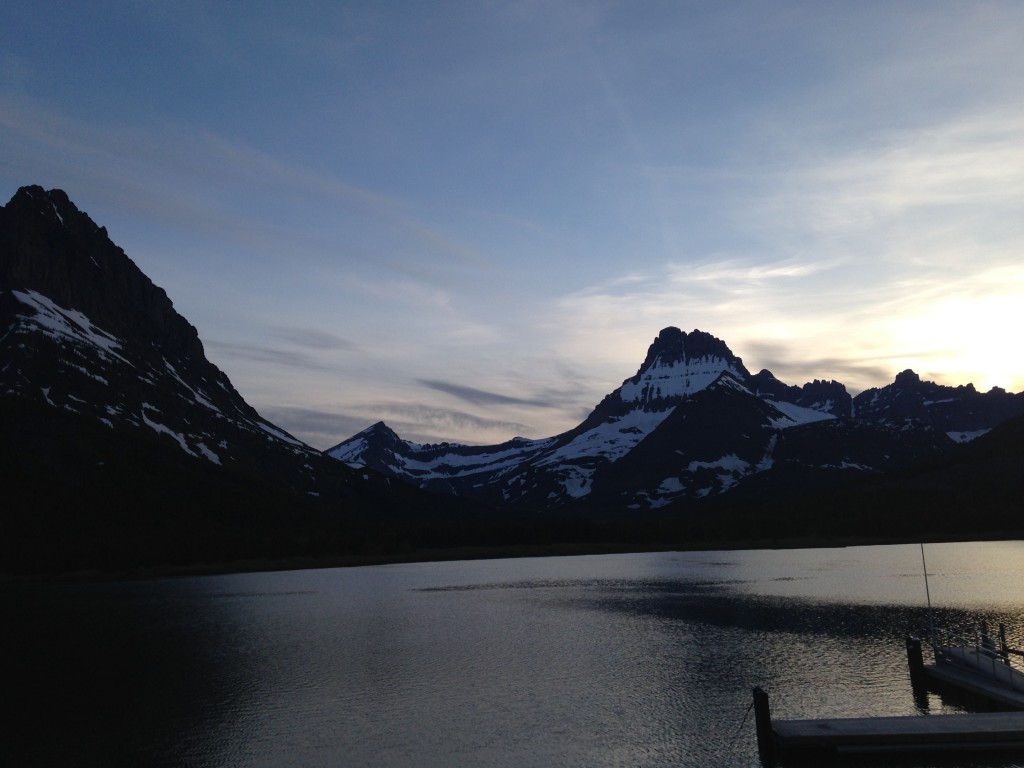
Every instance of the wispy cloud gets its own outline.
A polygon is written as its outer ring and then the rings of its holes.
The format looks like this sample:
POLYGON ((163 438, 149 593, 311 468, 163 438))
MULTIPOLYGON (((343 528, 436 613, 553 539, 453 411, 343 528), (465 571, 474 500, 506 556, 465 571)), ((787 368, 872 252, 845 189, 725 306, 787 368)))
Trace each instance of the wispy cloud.
POLYGON ((888 383, 896 372, 909 367, 951 385, 972 381, 985 389, 996 384, 1017 391, 1024 383, 1024 360, 1005 343, 1005 329, 1024 326, 1024 266, 969 271, 968 264, 961 264, 954 280, 946 277, 947 270, 909 271, 906 276, 852 283, 844 296, 841 285, 822 287, 814 270, 779 278, 786 270, 765 270, 777 276, 769 280, 736 280, 747 271, 731 266, 712 279, 671 267, 642 281, 633 280, 625 292, 620 282, 607 291, 600 285, 562 297, 551 324, 566 333, 564 355, 580 364, 619 370, 638 359, 639 340, 652 338, 659 328, 669 325, 705 330, 723 338, 751 369, 768 368, 781 378, 797 385, 815 378, 839 379, 854 392, 888 383), (781 278, 786 288, 772 285, 781 278))
POLYGON ((274 335, 292 345, 326 352, 345 351, 354 351, 360 347, 356 343, 348 339, 319 329, 309 328, 285 328, 275 329, 274 335))
POLYGON ((488 418, 463 411, 441 408, 429 405, 403 402, 399 403, 376 403, 369 409, 378 414, 403 437, 415 441, 429 442, 437 441, 437 435, 473 435, 477 438, 466 442, 482 444, 501 442, 513 435, 529 434, 534 430, 530 425, 506 420, 488 418))
POLYGON ((836 148, 825 155, 799 157, 785 170, 766 171, 758 186, 763 190, 749 211, 756 217, 749 222, 766 231, 823 238, 876 236, 883 234, 897 238, 887 249, 934 243, 953 232, 963 241, 985 237, 978 224, 1018 210, 1024 195, 1021 184, 1024 174, 1024 148, 1019 139, 1024 129, 1024 111, 1019 109, 958 116, 942 124, 880 135, 850 150, 836 148))
POLYGON ((325 450, 357 433, 371 424, 364 418, 330 410, 305 407, 285 406, 267 406, 260 409, 261 415, 314 447, 325 450))
POLYGON ((331 370, 333 366, 326 364, 316 356, 292 347, 249 344, 211 340, 204 344, 219 358, 243 360, 271 365, 319 372, 331 370))
POLYGON ((324 404, 317 407, 302 406, 262 405, 257 406, 261 415, 313 446, 323 450, 339 443, 378 421, 384 421, 403 438, 413 442, 430 443, 445 441, 459 441, 471 444, 489 444, 503 442, 514 435, 531 435, 537 430, 535 426, 512 420, 485 417, 462 410, 444 408, 424 403, 401 401, 369 401, 364 403, 324 404))
POLYGON ((449 394, 457 398, 476 405, 519 405, 541 407, 552 407, 552 403, 544 400, 515 397, 487 391, 452 382, 428 379, 418 379, 419 383, 431 389, 449 394))
MULTIPOLYGON (((927 124, 872 134, 856 145, 809 140, 781 158, 723 167, 720 183, 736 193, 723 202, 740 237, 705 252, 690 252, 655 269, 637 270, 564 294, 550 317, 550 328, 573 328, 570 355, 579 348, 608 361, 625 360, 639 339, 668 324, 705 330, 722 337, 751 364, 795 379, 838 378, 855 390, 882 385, 904 366, 937 373, 944 383, 964 383, 967 378, 1019 389, 1024 383, 1024 357, 988 340, 1000 337, 1000 328, 1024 326, 1024 219, 1019 215, 1024 206, 1024 112, 1018 106, 985 112, 955 112, 927 124)), ((675 180, 680 186, 693 181, 688 169, 675 180)), ((718 183, 706 175, 698 184, 718 183)))
POLYGON ((849 392, 854 396, 863 389, 862 382, 875 382, 874 386, 883 386, 892 380, 892 372, 885 362, 875 359, 856 360, 847 358, 795 357, 800 351, 788 345, 767 341, 752 340, 744 343, 742 351, 745 358, 756 362, 753 373, 766 369, 779 379, 789 384, 801 385, 815 378, 834 379, 846 384, 849 392), (808 376, 809 371, 829 372, 828 376, 808 376), (861 386, 849 386, 850 382, 856 382, 861 386))

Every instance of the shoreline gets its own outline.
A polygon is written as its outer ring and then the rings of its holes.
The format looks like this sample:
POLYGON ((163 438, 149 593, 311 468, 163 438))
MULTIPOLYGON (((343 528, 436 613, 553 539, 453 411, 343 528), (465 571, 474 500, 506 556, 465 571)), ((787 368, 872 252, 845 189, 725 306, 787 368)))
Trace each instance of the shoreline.
POLYGON ((847 547, 980 541, 1008 541, 1024 539, 1024 532, 993 532, 970 537, 896 538, 858 536, 832 538, 820 537, 784 537, 769 539, 744 539, 698 542, 680 548, 677 543, 654 544, 647 546, 593 542, 562 543, 543 545, 471 546, 368 555, 260 557, 229 561, 153 565, 123 569, 28 573, 0 573, 0 584, 64 582, 138 581, 247 573, 360 567, 468 560, 510 559, 541 557, 560 557, 651 552, 678 552, 807 549, 838 549, 847 547))

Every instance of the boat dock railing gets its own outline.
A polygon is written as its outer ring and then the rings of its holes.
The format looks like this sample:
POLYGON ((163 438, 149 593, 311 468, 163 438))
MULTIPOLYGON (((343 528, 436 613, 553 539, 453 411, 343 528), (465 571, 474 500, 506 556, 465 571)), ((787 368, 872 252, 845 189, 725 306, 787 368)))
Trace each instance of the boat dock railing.
POLYGON ((972 649, 985 656, 1008 661, 1010 653, 1024 655, 1021 651, 1009 648, 1006 641, 1005 628, 1004 624, 999 624, 999 635, 998 640, 989 634, 987 623, 983 621, 975 629, 973 634, 966 634, 961 631, 932 626, 928 631, 922 633, 922 637, 928 640, 933 647, 956 648, 967 648, 972 649))
POLYGON ((1010 659, 1011 655, 1024 655, 1021 651, 1007 647, 1004 625, 1000 624, 998 641, 989 634, 987 625, 983 622, 972 638, 946 630, 940 631, 933 627, 929 639, 937 661, 943 661, 956 664, 982 672, 1018 691, 1024 692, 1024 673, 1014 667, 1010 659))

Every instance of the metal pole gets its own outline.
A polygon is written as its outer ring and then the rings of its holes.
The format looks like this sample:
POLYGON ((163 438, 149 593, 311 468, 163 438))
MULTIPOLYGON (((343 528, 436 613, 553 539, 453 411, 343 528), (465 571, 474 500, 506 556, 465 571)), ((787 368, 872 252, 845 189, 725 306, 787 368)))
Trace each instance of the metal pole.
POLYGON ((935 636, 933 615, 928 579, 927 567, 925 557, 924 545, 922 541, 920 544, 922 561, 926 591, 926 595, 928 608, 929 624, 929 637, 932 643, 938 642, 935 636))

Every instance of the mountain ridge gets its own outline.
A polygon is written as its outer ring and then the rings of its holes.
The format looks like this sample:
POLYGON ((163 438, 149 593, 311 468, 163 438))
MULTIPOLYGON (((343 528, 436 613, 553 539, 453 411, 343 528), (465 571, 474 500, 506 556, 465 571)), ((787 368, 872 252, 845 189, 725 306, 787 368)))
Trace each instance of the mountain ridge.
POLYGON ((762 474, 796 477, 787 493, 799 494, 801 484, 811 487, 845 482, 849 474, 879 474, 941 454, 956 442, 974 438, 1007 419, 1024 412, 1024 394, 1009 394, 997 388, 983 395, 972 386, 950 387, 922 381, 914 372, 904 371, 890 384, 850 396, 842 382, 816 379, 800 387, 784 384, 766 369, 752 376, 724 341, 698 328, 688 334, 671 325, 657 334, 636 374, 605 396, 580 424, 559 435, 535 440, 519 439, 494 446, 471 446, 443 443, 426 447, 404 441, 382 422, 326 450, 326 454, 355 466, 366 466, 432 490, 481 499, 490 504, 543 512, 563 508, 655 510, 689 504, 731 491, 762 474))

